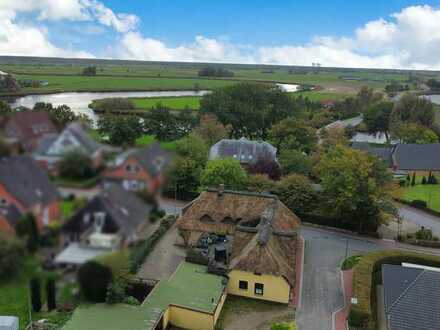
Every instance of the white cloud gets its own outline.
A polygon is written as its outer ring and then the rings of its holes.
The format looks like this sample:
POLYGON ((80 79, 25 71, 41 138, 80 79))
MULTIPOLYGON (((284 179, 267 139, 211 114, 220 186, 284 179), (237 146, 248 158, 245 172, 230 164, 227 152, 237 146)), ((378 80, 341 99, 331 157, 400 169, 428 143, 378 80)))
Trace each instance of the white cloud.
POLYGON ((136 15, 123 13, 115 13, 101 2, 97 0, 0 0, 0 11, 12 13, 25 12, 37 12, 39 20, 51 20, 89 21, 96 21, 105 26, 113 28, 118 32, 127 32, 136 28, 139 22, 139 18, 136 15))

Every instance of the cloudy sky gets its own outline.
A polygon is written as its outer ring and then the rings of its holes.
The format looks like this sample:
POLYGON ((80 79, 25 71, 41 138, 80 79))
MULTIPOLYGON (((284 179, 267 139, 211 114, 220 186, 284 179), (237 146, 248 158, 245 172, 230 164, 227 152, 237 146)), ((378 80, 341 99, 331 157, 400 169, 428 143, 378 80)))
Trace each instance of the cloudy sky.
POLYGON ((193 61, 309 65, 317 61, 324 66, 382 68, 440 69, 440 1, 372 0, 367 1, 317 0, 147 0, 0 0, 0 55, 12 55, 111 58, 168 61, 193 61))

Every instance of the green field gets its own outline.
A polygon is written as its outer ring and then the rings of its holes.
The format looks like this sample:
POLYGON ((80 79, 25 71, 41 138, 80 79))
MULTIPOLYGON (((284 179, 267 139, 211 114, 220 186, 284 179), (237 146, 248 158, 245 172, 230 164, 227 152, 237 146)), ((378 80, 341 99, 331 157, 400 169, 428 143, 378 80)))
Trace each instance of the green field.
POLYGON ((171 97, 149 98, 131 98, 132 101, 136 108, 137 109, 150 109, 160 103, 165 106, 174 110, 179 110, 187 108, 196 110, 199 109, 201 97, 193 96, 188 97, 171 97))
POLYGON ((404 193, 403 198, 408 201, 417 200, 422 200, 427 202, 428 209, 429 208, 440 212, 440 184, 434 185, 428 185, 416 184, 415 186, 411 186, 403 189, 404 193))
POLYGON ((336 101, 341 100, 347 97, 353 95, 349 93, 334 93, 322 91, 306 91, 302 92, 299 92, 290 94, 294 97, 296 97, 302 95, 303 97, 307 97, 310 101, 313 101, 318 102, 324 100, 332 100, 336 101))
MULTIPOLYGON (((185 90, 197 88, 204 89, 214 89, 241 81, 274 82, 313 85, 321 86, 324 92, 311 92, 314 98, 320 100, 324 98, 338 98, 333 94, 340 95, 353 94, 362 86, 368 86, 382 91, 384 86, 393 80, 400 81, 406 81, 410 77, 408 72, 393 70, 375 70, 301 67, 289 66, 273 66, 230 64, 211 64, 225 68, 235 73, 233 78, 201 78, 197 75, 199 70, 207 65, 202 63, 176 63, 154 62, 63 59, 1 57, 0 62, 0 70, 14 74, 19 79, 45 80, 49 82, 48 86, 24 89, 24 93, 42 93, 68 91, 88 91, 159 90, 185 90), (84 68, 94 64, 97 68, 97 77, 86 77, 81 75, 84 68), (358 80, 345 80, 346 76, 353 77, 358 80), (324 93, 329 93, 331 97, 327 97, 324 93)), ((438 77, 439 73, 413 72, 412 75, 425 80, 434 77, 438 77)))

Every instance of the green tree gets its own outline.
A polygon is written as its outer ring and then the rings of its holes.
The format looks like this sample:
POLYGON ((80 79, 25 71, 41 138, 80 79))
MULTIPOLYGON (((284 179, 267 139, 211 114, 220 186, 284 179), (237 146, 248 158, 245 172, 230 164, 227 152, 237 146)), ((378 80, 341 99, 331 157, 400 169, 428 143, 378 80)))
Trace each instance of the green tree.
POLYGON ((80 267, 77 276, 78 283, 80 288, 80 290, 86 299, 91 302, 104 302, 106 298, 107 293, 107 289, 113 278, 112 272, 109 267, 104 266, 99 263, 95 261, 88 261, 80 267))
POLYGON ((310 157, 302 152, 297 150, 286 150, 281 153, 279 157, 279 161, 281 166, 282 172, 284 175, 297 173, 296 174, 310 175, 312 168, 312 161, 310 157))
POLYGON ((41 297, 41 290, 40 279, 35 277, 30 280, 31 301, 33 311, 37 313, 40 312, 42 306, 41 297))
POLYGON ((420 125, 415 123, 402 123, 394 132, 393 136, 398 139, 403 143, 427 144, 432 143, 438 143, 438 135, 434 131, 429 128, 420 125))
POLYGON ((388 142, 389 139, 390 119, 394 103, 386 101, 381 101, 383 102, 376 103, 366 108, 364 112, 364 122, 367 128, 368 133, 373 134, 384 133, 388 142))
POLYGON ((200 184, 200 180, 203 167, 196 161, 190 158, 184 157, 177 157, 174 161, 167 174, 167 183, 165 189, 165 191, 172 195, 176 192, 185 194, 189 192, 191 193, 197 191, 200 184))
POLYGON ((104 99, 98 100, 92 103, 91 107, 95 110, 102 112, 109 112, 117 110, 131 110, 135 109, 135 107, 133 103, 130 99, 124 98, 106 98, 108 99, 104 99))
POLYGON ((317 139, 316 129, 308 125, 305 121, 289 117, 273 125, 269 132, 269 140, 281 153, 286 150, 290 150, 294 149, 302 152, 309 153, 316 147, 317 139))
POLYGON ((115 280, 109 284, 106 295, 106 303, 109 304, 114 304, 123 302, 123 301, 125 297, 125 288, 121 282, 120 280, 115 280))
POLYGON ((275 191, 282 202, 297 215, 306 214, 315 209, 317 199, 317 195, 313 188, 311 181, 305 176, 297 174, 293 174, 288 176, 283 177, 277 184, 275 191))
POLYGON ((246 184, 246 190, 250 191, 251 192, 260 192, 258 193, 266 192, 270 192, 274 190, 275 186, 276 185, 274 181, 270 179, 268 175, 262 174, 256 174, 254 175, 249 175, 246 184))
POLYGON ((193 130, 196 134, 203 138, 208 145, 211 146, 217 142, 228 137, 231 131, 231 125, 224 125, 218 121, 217 117, 213 114, 204 114, 200 118, 199 126, 193 130))
POLYGON ((46 289, 47 303, 47 307, 50 312, 56 308, 56 288, 55 279, 53 278, 49 278, 46 283, 46 289))
POLYGON ((209 149, 205 142, 199 135, 195 134, 191 134, 181 139, 176 142, 176 151, 179 156, 189 158, 197 162, 202 167, 204 167, 207 161, 209 149))
POLYGON ((323 155, 317 167, 317 172, 321 181, 323 202, 321 203, 324 212, 335 218, 339 217, 342 221, 357 227, 358 231, 375 231, 379 224, 381 213, 390 202, 392 189, 392 179, 383 162, 365 152, 359 151, 346 147, 338 145, 323 155))
POLYGON ((104 136, 108 136, 108 142, 113 145, 122 146, 133 146, 136 140, 144 134, 142 124, 141 124, 138 117, 134 116, 125 116, 109 115, 105 115, 100 117, 97 124, 99 133, 104 136))
POLYGON ((251 83, 241 83, 214 90, 213 93, 205 95, 201 101, 201 108, 200 112, 203 114, 214 114, 223 125, 231 125, 231 135, 236 138, 244 136, 251 138, 260 138, 265 139, 269 130, 273 124, 287 117, 295 114, 295 110, 293 101, 291 97, 277 86, 251 83))
POLYGON ((392 111, 391 118, 391 127, 395 127, 397 131, 400 125, 401 124, 410 122, 431 128, 435 120, 435 112, 433 104, 428 100, 412 94, 406 93, 396 102, 392 111))
POLYGON ((14 112, 11 108, 8 103, 5 102, 0 100, 0 117, 6 116, 14 112))
POLYGON ((78 180, 92 178, 95 174, 95 170, 93 169, 92 160, 87 154, 80 150, 73 150, 64 154, 59 166, 59 172, 61 177, 69 179, 73 179, 78 180))
POLYGON ((28 213, 21 217, 15 228, 17 235, 21 238, 26 239, 26 244, 28 251, 32 253, 37 251, 40 243, 40 235, 37 224, 37 220, 32 213, 28 213))
POLYGON ((241 166, 238 160, 230 158, 225 159, 211 160, 207 162, 206 168, 203 171, 201 177, 201 185, 204 187, 217 187, 221 184, 224 184, 227 189, 239 190, 244 188, 246 184, 247 180, 247 175, 241 166))
POLYGON ((88 66, 84 68, 82 72, 82 75, 87 76, 96 76, 97 70, 96 66, 88 66))
POLYGON ((164 106, 160 103, 159 103, 149 111, 143 115, 144 121, 144 127, 147 134, 153 135, 160 141, 169 141, 177 139, 181 137, 177 133, 177 122, 176 118, 170 110, 170 109, 164 106))
POLYGON ((21 269, 23 265, 23 261, 26 253, 24 244, 21 240, 15 239, 7 238, 0 234, 0 279, 12 279, 18 274, 21 269))
POLYGON ((62 129, 68 124, 75 121, 80 121, 87 125, 91 123, 90 118, 83 114, 77 114, 73 111, 66 105, 62 105, 55 107, 50 103, 37 102, 32 109, 35 111, 44 111, 48 112, 51 118, 58 129, 62 129))

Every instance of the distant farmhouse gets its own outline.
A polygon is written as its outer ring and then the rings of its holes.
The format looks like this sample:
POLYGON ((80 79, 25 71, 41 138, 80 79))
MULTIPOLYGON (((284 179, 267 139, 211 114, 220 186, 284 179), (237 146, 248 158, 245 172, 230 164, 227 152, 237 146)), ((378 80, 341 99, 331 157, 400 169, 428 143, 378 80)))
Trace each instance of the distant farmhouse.
POLYGON ((7 158, 0 159, 0 231, 12 234, 15 234, 15 226, 25 213, 32 213, 36 216, 38 225, 40 229, 44 228, 53 222, 60 219, 59 195, 56 187, 52 184, 47 176, 37 163, 27 156, 15 156, 7 158))
POLYGON ((40 140, 40 142, 33 154, 33 157, 40 165, 51 173, 57 175, 59 164, 66 153, 76 150, 82 152, 91 158, 94 167, 99 167, 103 161, 104 152, 113 150, 113 148, 99 143, 92 139, 86 132, 80 123, 76 122, 70 124, 58 135, 54 135, 46 136, 40 140))
POLYGON ((61 254, 56 257, 55 262, 63 264, 80 264, 95 256, 121 247, 130 245, 136 242, 140 239, 145 238, 152 234, 155 227, 149 220, 150 214, 152 210, 152 206, 144 203, 140 198, 133 193, 125 191, 121 187, 114 185, 104 190, 88 202, 83 208, 79 210, 69 219, 64 223, 61 232, 63 244, 67 247, 61 254))
POLYGON ((379 299, 384 300, 377 305, 383 306, 383 311, 379 310, 379 329, 396 330, 429 329, 440 329, 440 269, 408 264, 401 266, 384 264, 381 269, 382 273, 383 293, 379 299))
POLYGON ((7 142, 11 144, 15 143, 21 147, 25 152, 33 152, 41 139, 47 136, 52 136, 58 133, 55 126, 51 120, 49 114, 43 111, 21 111, 12 113, 4 125, 4 132, 7 142))
POLYGON ((209 258, 210 266, 224 271, 229 277, 227 293, 257 299, 267 300, 286 304, 291 301, 296 280, 295 276, 296 258, 300 221, 275 195, 247 193, 224 190, 220 188, 205 191, 184 209, 182 215, 178 220, 177 225, 184 245, 205 250, 209 258), (223 242, 213 247, 208 243, 214 239, 209 235, 217 235, 224 236, 223 242))
POLYGON ((251 169, 261 164, 271 164, 275 167, 279 167, 277 159, 277 149, 267 142, 253 141, 243 138, 237 140, 229 139, 222 139, 210 148, 209 157, 210 160, 229 158, 237 159, 245 169, 251 169))
POLYGON ((157 192, 164 182, 164 172, 169 167, 171 159, 171 154, 161 148, 158 143, 155 143, 145 148, 129 150, 118 156, 114 162, 101 175, 103 186, 106 187, 112 184, 120 184, 125 190, 134 191, 146 190, 153 194, 157 192))
POLYGON ((373 147, 366 143, 353 143, 352 148, 366 151, 384 160, 388 167, 392 169, 395 172, 414 172, 422 174, 428 172, 440 172, 440 144, 399 144, 388 147, 373 147))

